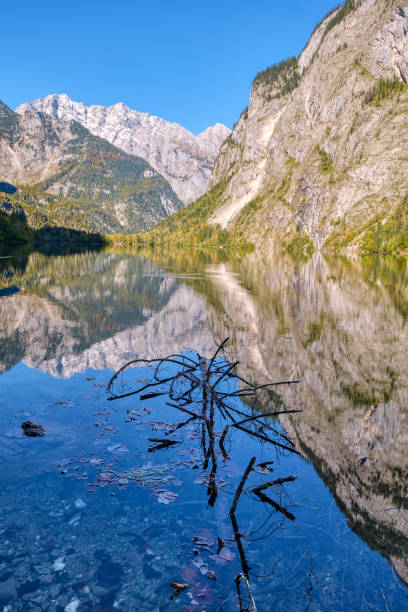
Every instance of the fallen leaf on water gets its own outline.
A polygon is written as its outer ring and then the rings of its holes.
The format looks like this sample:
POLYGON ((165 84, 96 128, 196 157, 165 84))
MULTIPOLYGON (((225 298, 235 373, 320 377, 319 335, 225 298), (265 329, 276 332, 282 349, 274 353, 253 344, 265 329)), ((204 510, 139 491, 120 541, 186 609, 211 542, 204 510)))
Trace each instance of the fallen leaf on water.
POLYGON ((171 585, 174 589, 181 590, 185 589, 189 586, 186 584, 174 582, 170 582, 171 585))
POLYGON ((192 587, 191 591, 192 599, 191 603, 200 604, 210 604, 215 602, 215 594, 213 590, 207 584, 199 583, 192 587))
POLYGON ((174 501, 178 498, 178 494, 170 491, 164 490, 157 490, 153 492, 159 503, 166 504, 166 505, 174 501))
POLYGON ((198 530, 193 533, 193 540, 194 544, 200 547, 211 548, 215 543, 214 534, 212 530, 203 528, 205 529, 198 530))
POLYGON ((197 582, 199 577, 199 574, 196 568, 186 567, 181 570, 180 574, 183 580, 190 584, 193 584, 197 582))
POLYGON ((223 548, 218 556, 214 554, 209 556, 211 559, 216 561, 217 564, 224 564, 228 562, 231 562, 233 558, 234 560, 235 554, 231 550, 227 548, 223 548))

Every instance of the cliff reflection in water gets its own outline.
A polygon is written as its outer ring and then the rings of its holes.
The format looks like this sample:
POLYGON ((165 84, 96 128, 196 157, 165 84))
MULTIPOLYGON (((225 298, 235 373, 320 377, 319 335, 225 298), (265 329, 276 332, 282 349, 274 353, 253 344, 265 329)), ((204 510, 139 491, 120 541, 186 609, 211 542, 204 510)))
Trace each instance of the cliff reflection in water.
POLYGON ((406 357, 408 346, 408 276, 406 262, 391 260, 328 261, 318 256, 308 263, 293 269, 289 262, 266 262, 251 256, 244 261, 243 282, 236 299, 238 279, 229 267, 219 267, 211 272, 220 292, 227 318, 220 326, 220 317, 214 317, 213 327, 221 337, 233 328, 235 351, 231 357, 246 363, 245 375, 260 382, 268 379, 281 380, 300 377, 304 383, 296 391, 281 389, 280 398, 287 408, 305 410, 300 418, 282 417, 282 424, 296 436, 298 448, 313 464, 330 489, 352 528, 373 548, 388 557, 401 577, 408 582, 408 499, 407 495, 408 457, 406 451, 408 439, 408 378, 406 357))
POLYGON ((296 389, 279 389, 280 396, 270 394, 264 398, 265 409, 273 402, 283 402, 288 409, 304 409, 301 416, 283 418, 283 425, 296 436, 298 451, 311 460, 348 519, 350 526, 372 547, 390 559, 399 575, 408 583, 408 504, 407 489, 408 395, 407 356, 408 274, 405 262, 394 260, 328 260, 318 256, 306 263, 297 265, 290 260, 269 261, 254 254, 230 258, 213 253, 196 256, 155 250, 141 254, 105 252, 49 257, 34 252, 21 259, 0 260, 2 285, 0 301, 0 367, 3 372, 21 360, 31 366, 64 378, 89 367, 114 370, 133 357, 149 358, 191 348, 207 355, 226 336, 231 337, 226 357, 242 362, 240 374, 256 383, 301 377, 303 383, 296 389))

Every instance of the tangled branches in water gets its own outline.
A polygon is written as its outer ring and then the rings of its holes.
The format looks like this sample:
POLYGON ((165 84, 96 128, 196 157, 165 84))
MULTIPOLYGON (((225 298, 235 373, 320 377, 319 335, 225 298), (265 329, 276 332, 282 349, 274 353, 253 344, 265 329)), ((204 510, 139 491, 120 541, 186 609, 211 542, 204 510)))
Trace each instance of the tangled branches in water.
MULTIPOLYGON (((214 506, 218 496, 217 472, 219 460, 226 462, 230 459, 225 446, 226 436, 235 429, 264 443, 270 443, 276 450, 298 453, 289 437, 282 431, 273 426, 271 419, 280 415, 302 412, 298 410, 276 410, 265 413, 255 411, 255 404, 259 393, 277 386, 297 384, 299 380, 291 380, 255 385, 236 373, 239 361, 230 363, 221 355, 228 337, 218 347, 213 356, 208 360, 196 353, 196 358, 180 354, 154 359, 136 359, 128 362, 114 374, 109 382, 110 401, 137 395, 141 401, 167 395, 166 404, 189 417, 166 434, 173 434, 182 427, 197 424, 200 432, 199 436, 202 455, 203 469, 206 474, 207 493, 209 506, 214 506), (149 365, 153 368, 152 379, 137 388, 123 393, 114 393, 113 388, 120 375, 133 366, 149 365), (216 423, 221 427, 216 432, 216 423)), ((271 470, 268 466, 271 462, 266 462, 256 465, 256 457, 252 457, 236 489, 229 514, 241 563, 242 571, 235 579, 240 610, 256 610, 251 584, 250 571, 236 517, 238 503, 252 472, 264 474, 271 470), (248 592, 246 608, 240 588, 241 582, 246 585, 248 592)), ((291 521, 295 519, 292 513, 265 492, 295 480, 295 475, 260 483, 247 489, 253 499, 262 502, 266 508, 291 521)), ((150 452, 165 449, 180 442, 164 438, 148 438, 157 445, 149 448, 150 452)))

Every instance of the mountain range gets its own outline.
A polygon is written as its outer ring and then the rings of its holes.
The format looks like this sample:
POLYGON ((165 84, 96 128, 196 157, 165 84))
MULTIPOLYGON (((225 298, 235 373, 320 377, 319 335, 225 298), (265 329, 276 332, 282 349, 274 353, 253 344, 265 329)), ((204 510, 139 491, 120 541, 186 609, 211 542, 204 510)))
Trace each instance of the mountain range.
POLYGON ((188 201, 205 191, 216 155, 229 130, 219 124, 195 136, 182 127, 152 116, 132 111, 120 104, 110 108, 85 106, 71 101, 66 95, 52 96, 18 108, 18 114, 0 102, 0 214, 0 241, 26 238, 24 223, 35 230, 42 228, 64 228, 104 234, 141 232, 150 229, 162 219, 183 207, 188 201), (175 192, 170 183, 175 185, 183 200, 175 192), (155 167, 145 160, 150 157, 154 160, 155 167), (161 174, 162 169, 169 180, 161 174), (90 131, 83 124, 90 125, 90 131))
MULTIPOLYGON (((408 133, 408 6, 402 6, 394 0, 347 0, 331 12, 317 26, 302 53, 265 69, 254 78, 248 107, 241 115, 232 132, 220 149, 209 187, 209 195, 215 189, 218 195, 206 209, 204 222, 209 226, 217 226, 249 241, 259 248, 305 254, 317 249, 388 252, 408 251, 408 158, 406 152, 408 133)), ((184 234, 185 210, 153 229, 151 239, 162 243, 178 233, 184 234)), ((203 234, 203 208, 200 201, 189 210, 190 227, 195 221, 199 234, 203 234)))
POLYGON ((65 94, 54 94, 19 106, 15 111, 21 114, 33 110, 45 113, 56 119, 67 121, 74 120, 89 130, 93 135, 104 138, 121 150, 144 159, 161 175, 166 179, 183 204, 191 203, 204 193, 207 187, 215 161, 221 145, 230 134, 230 130, 220 123, 210 127, 197 136, 177 124, 146 113, 137 112, 120 103, 107 107, 98 105, 86 106, 82 103, 73 101, 65 94))
POLYGON ((151 227, 161 219, 182 207, 182 203, 165 180, 143 159, 127 154, 104 139, 94 136, 75 121, 65 122, 33 110, 21 115, 14 112, 5 105, 0 103, 0 206, 0 210, 6 212, 19 206, 25 213, 29 226, 36 229, 46 225, 105 233, 135 231, 151 227))
MULTIPOLYGON (((54 95, 20 106, 17 114, 2 106, 0 121, 0 180, 18 186, 18 204, 28 211, 29 223, 55 223, 69 222, 77 228, 112 233, 133 233, 153 229, 139 240, 151 243, 239 244, 250 242, 257 248, 284 251, 303 257, 318 249, 372 252, 408 252, 408 158, 406 154, 408 103, 408 6, 402 6, 395 0, 346 0, 318 23, 301 55, 268 67, 254 77, 249 102, 231 133, 220 123, 195 137, 182 127, 118 104, 111 107, 87 106, 70 100, 66 95, 54 95), (117 160, 112 170, 110 158, 117 160), (186 208, 182 205, 199 198, 186 208)), ((3 191, 3 209, 16 203, 16 196, 3 191)))

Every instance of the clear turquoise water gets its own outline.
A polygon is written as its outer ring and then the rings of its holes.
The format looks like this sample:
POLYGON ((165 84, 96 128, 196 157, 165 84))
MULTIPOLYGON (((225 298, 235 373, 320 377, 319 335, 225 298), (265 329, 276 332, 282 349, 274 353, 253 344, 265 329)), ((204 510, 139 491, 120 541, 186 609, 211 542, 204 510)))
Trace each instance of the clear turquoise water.
MULTIPOLYGON (((53 256, 26 252, 0 260, 1 294, 0 403, 1 461, 0 512, 0 606, 7 610, 240 610, 234 578, 243 571, 228 511, 248 460, 273 461, 273 473, 251 473, 236 512, 254 598, 258 610, 401 610, 407 608, 408 589, 401 578, 408 576, 405 433, 406 405, 405 336, 406 272, 401 263, 311 261, 304 264, 259 262, 253 255, 220 260, 215 254, 188 256, 161 253, 137 254, 101 252, 53 256), (286 429, 302 456, 280 451, 238 431, 227 437, 228 460, 218 459, 218 497, 213 507, 208 505, 207 482, 200 449, 200 431, 193 423, 173 434, 179 445, 151 454, 149 437, 164 437, 167 429, 185 420, 182 413, 166 405, 163 396, 143 401, 133 397, 110 402, 105 388, 113 372, 132 357, 150 358, 176 352, 209 355, 225 336, 231 336, 225 358, 242 362, 239 373, 256 384, 300 376, 300 386, 260 397, 257 410, 268 412, 277 406, 304 410, 274 425, 286 429), (269 494, 296 517, 293 521, 257 500, 251 489, 255 484, 292 475, 298 478, 269 494), (22 434, 21 423, 29 419, 45 426, 46 436, 31 439, 22 434), (187 583, 187 588, 174 598, 170 582, 187 583), (217 556, 217 537, 226 543, 217 556)), ((124 391, 152 375, 147 366, 130 370, 121 380, 124 391)), ((249 606, 247 586, 241 582, 242 608, 249 606)))

